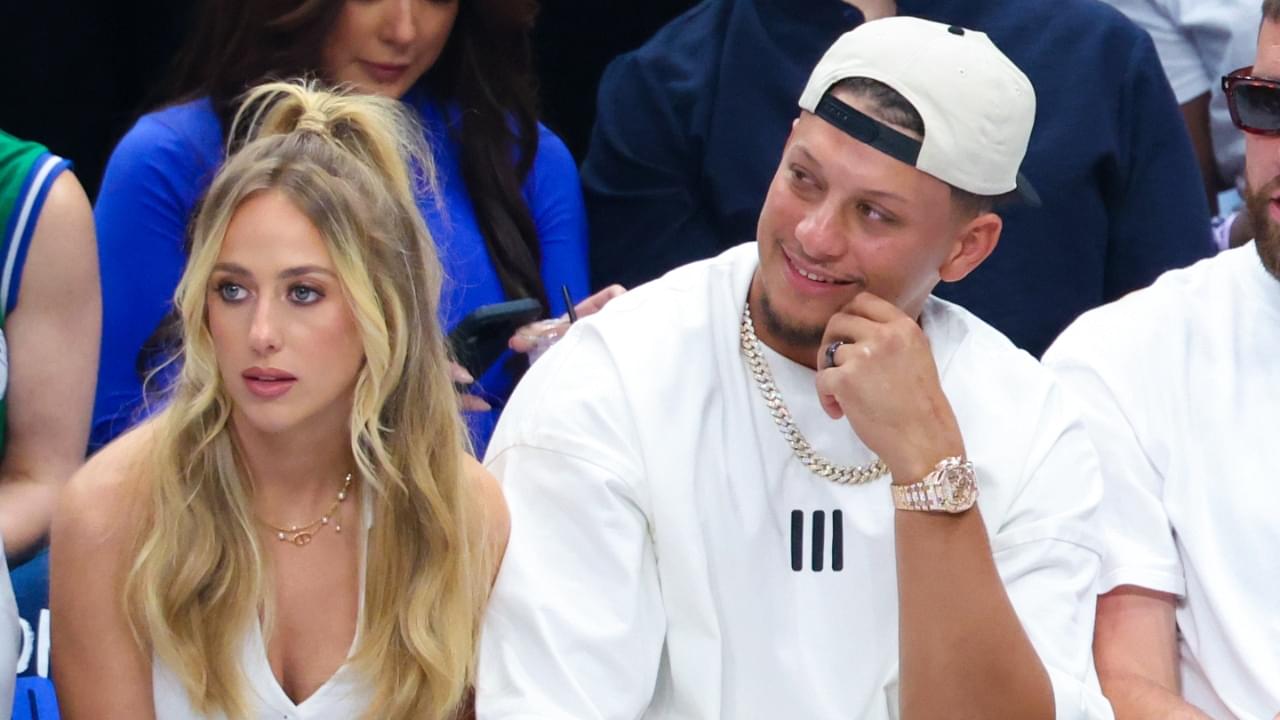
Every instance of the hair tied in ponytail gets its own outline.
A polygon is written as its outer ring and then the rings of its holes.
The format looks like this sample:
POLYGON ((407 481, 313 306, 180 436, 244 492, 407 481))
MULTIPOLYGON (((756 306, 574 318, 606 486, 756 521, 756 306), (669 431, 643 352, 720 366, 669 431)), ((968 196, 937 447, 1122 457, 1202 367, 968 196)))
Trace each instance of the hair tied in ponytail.
POLYGON ((311 132, 324 136, 329 132, 328 119, 323 112, 313 108, 309 108, 302 113, 298 118, 295 125, 296 130, 302 132, 311 132))

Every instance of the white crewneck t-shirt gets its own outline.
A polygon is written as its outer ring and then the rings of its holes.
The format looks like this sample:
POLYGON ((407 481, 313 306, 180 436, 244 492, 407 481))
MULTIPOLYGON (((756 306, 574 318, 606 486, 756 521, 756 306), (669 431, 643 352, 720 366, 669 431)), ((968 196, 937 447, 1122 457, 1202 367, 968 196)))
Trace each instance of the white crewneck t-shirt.
MULTIPOLYGON (((300 703, 294 703, 281 687, 270 666, 260 624, 254 621, 241 649, 240 661, 246 680, 250 714, 246 720, 355 720, 363 716, 372 700, 371 685, 346 662, 311 695, 300 703)), ((222 713, 210 718, 196 712, 185 689, 174 672, 157 657, 153 657, 152 676, 156 720, 226 720, 222 713)), ((372 525, 372 508, 370 494, 366 485, 362 491, 362 532, 360 556, 359 614, 363 614, 365 583, 365 563, 369 530, 372 525)), ((361 623, 358 617, 357 636, 353 640, 350 653, 354 653, 361 623)))
MULTIPOLYGON (((594 719, 893 718, 898 716, 898 608, 893 510, 887 477, 863 486, 842 486, 817 477, 799 462, 778 430, 739 352, 739 326, 749 283, 758 261, 755 242, 674 271, 611 302, 601 313, 580 322, 532 368, 515 391, 489 446, 486 464, 501 482, 512 515, 510 542, 486 614, 477 685, 479 719, 594 719)), ((979 502, 997 565, 1019 617, 1050 673, 1059 718, 1110 718, 1110 708, 1099 692, 1090 652, 1098 553, 1091 519, 1102 489, 1094 450, 1051 376, 999 333, 957 306, 930 299, 922 321, 981 486, 979 502)), ((800 430, 819 453, 842 465, 874 460, 845 420, 830 420, 818 404, 813 371, 766 350, 778 387, 800 430)))
POLYGON ((1280 282, 1266 271, 1252 243, 1163 276, 1150 287, 1081 316, 1051 347, 1044 360, 1085 404, 1085 416, 1102 462, 1106 490, 1101 510, 1106 542, 1100 592, 1129 584, 1176 595, 1183 695, 1213 717, 1270 720, 1280 712, 1280 516, 1276 503, 1280 474, 1280 282))

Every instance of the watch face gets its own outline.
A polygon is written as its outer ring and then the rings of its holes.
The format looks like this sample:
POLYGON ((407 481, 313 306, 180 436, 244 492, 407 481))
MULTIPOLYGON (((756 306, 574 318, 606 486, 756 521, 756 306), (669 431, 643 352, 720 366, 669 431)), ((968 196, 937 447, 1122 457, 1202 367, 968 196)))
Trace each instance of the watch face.
POLYGON ((948 467, 941 475, 938 491, 943 509, 949 512, 960 512, 971 507, 976 500, 977 488, 971 465, 964 463, 948 467))

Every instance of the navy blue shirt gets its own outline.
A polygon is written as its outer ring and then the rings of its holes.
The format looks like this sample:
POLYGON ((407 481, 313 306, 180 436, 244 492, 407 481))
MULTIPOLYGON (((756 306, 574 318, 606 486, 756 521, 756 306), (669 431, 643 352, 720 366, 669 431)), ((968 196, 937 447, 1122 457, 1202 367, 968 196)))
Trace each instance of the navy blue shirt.
MULTIPOLYGON (((112 154, 94 210, 99 247, 104 314, 102 346, 90 445, 100 447, 147 414, 139 369, 145 344, 172 307, 172 297, 186 262, 185 235, 195 206, 224 160, 223 129, 208 99, 201 99, 147 114, 126 134, 112 154)), ((424 127, 436 167, 444 212, 432 197, 419 197, 418 204, 437 247, 446 277, 439 315, 446 331, 478 306, 507 300, 476 221, 471 199, 463 180, 458 146, 448 134, 455 117, 417 90, 403 98, 416 112, 424 127)), ((560 286, 566 284, 575 300, 586 296, 587 270, 585 213, 574 160, 558 137, 539 124, 539 147, 522 191, 538 233, 542 257, 541 273, 554 316, 565 312, 560 286)), ((476 382, 475 391, 494 406, 494 411, 468 414, 467 420, 480 455, 515 382, 504 357, 476 382)))
MULTIPOLYGON (((897 12, 983 31, 1029 76, 1037 95, 1036 121, 1023 170, 1043 199, 1043 207, 1012 206, 999 210, 1005 222, 1000 244, 990 258, 964 281, 938 285, 935 294, 965 306, 1037 356, 1079 313, 1146 285, 1167 269, 1184 266, 1213 252, 1209 211, 1187 132, 1149 36, 1109 6, 1089 0, 900 0, 897 12)), ((754 238, 758 215, 798 107, 796 102, 814 65, 836 37, 863 21, 859 12, 841 0, 706 0, 662 29, 648 44, 612 62, 601 81, 597 121, 582 171, 591 235, 592 284, 644 282, 674 267, 754 238)))

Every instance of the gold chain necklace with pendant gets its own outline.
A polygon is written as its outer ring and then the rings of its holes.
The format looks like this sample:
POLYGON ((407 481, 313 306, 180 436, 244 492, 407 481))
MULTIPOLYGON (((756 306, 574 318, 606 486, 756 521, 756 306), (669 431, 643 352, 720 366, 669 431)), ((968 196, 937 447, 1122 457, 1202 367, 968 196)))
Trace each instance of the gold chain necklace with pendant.
POLYGON ((335 513, 347 497, 352 481, 352 473, 347 473, 333 503, 323 515, 316 520, 304 525, 293 525, 288 528, 279 527, 259 518, 259 522, 274 531, 278 540, 284 542, 288 542, 300 547, 309 544, 317 532, 332 523, 335 533, 341 533, 342 528, 340 522, 334 520, 335 513))

